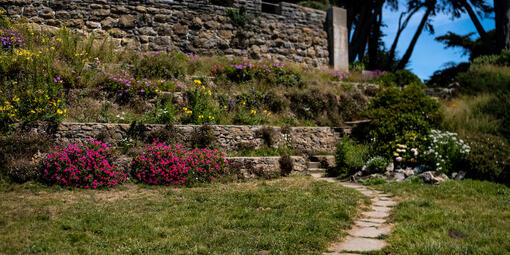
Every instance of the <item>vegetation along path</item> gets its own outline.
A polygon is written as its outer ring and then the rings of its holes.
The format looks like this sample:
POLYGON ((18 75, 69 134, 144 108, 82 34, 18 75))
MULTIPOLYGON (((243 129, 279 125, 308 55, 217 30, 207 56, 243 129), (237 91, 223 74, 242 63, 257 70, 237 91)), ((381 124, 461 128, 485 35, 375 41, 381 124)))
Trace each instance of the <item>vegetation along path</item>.
POLYGON ((335 178, 329 177, 325 177, 320 174, 312 174, 313 177, 331 182, 339 182, 342 186, 355 189, 371 199, 371 207, 366 211, 362 213, 362 217, 356 220, 353 228, 347 233, 350 235, 343 240, 330 246, 330 252, 325 254, 332 255, 342 255, 355 254, 358 252, 366 252, 380 250, 387 245, 383 239, 391 233, 392 226, 386 223, 392 206, 396 206, 396 202, 391 197, 391 196, 380 191, 369 189, 361 185, 353 183, 341 182, 335 178))

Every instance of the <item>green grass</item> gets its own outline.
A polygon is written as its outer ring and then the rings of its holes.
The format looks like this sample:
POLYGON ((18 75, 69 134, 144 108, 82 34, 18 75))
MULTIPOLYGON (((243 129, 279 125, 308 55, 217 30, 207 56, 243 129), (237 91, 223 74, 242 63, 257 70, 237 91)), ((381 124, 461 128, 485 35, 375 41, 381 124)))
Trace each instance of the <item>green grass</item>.
POLYGON ((0 253, 13 254, 43 253, 50 254, 256 254, 260 251, 269 251, 273 254, 319 254, 326 249, 330 242, 344 235, 342 231, 350 226, 352 220, 358 213, 359 204, 364 202, 361 194, 336 184, 316 181, 308 177, 295 177, 270 181, 257 181, 245 183, 213 184, 190 188, 160 187, 126 185, 110 190, 71 190, 34 184, 17 185, 5 184, 0 189, 0 253))
POLYGON ((382 185, 376 187, 382 190, 393 193, 401 202, 393 212, 392 219, 395 225, 392 235, 387 238, 389 245, 384 251, 376 254, 493 254, 510 254, 510 188, 503 185, 479 181, 467 180, 463 181, 449 181, 440 185, 423 185, 417 182, 390 183, 382 185))

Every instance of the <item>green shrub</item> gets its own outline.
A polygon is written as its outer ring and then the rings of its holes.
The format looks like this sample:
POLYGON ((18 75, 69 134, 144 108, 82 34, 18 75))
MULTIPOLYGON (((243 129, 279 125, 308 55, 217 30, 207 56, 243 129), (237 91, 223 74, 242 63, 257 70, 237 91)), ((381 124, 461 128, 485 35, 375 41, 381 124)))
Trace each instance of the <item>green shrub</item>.
POLYGON ((510 184, 510 145, 504 140, 497 136, 482 134, 473 134, 465 137, 466 142, 470 146, 471 150, 467 158, 467 177, 470 178, 500 182, 510 184))
POLYGON ((186 95, 188 99, 189 107, 183 107, 184 114, 181 119, 182 123, 187 124, 198 124, 200 125, 206 123, 217 123, 219 118, 220 109, 215 105, 216 103, 212 97, 212 92, 203 85, 201 81, 197 80, 194 82, 196 83, 195 87, 190 90, 186 91, 186 95))
POLYGON ((359 144, 345 136, 344 136, 341 142, 337 146, 336 154, 335 155, 336 167, 328 169, 328 175, 333 176, 337 176, 342 177, 353 174, 358 171, 363 167, 369 156, 369 145, 359 144))
POLYGON ((424 152, 425 161, 436 170, 448 174, 462 170, 464 170, 466 163, 466 158, 470 152, 470 148, 463 140, 458 138, 456 133, 448 132, 444 132, 437 130, 432 130, 430 135, 428 136, 429 144, 427 148, 424 152))
POLYGON ((373 100, 369 108, 364 114, 372 121, 367 125, 359 127, 363 130, 354 131, 357 133, 365 134, 365 139, 370 140, 374 143, 377 153, 388 157, 392 157, 392 149, 390 144, 407 133, 412 131, 418 135, 427 135, 432 127, 440 126, 443 118, 442 114, 439 110, 440 106, 438 102, 427 96, 419 85, 411 85, 401 90, 394 87, 381 90, 373 100))
POLYGON ((510 67, 502 67, 486 65, 482 65, 476 66, 472 65, 469 70, 469 71, 461 73, 457 75, 457 79, 461 86, 461 92, 468 94, 476 94, 482 92, 494 93, 495 92, 505 92, 510 90, 510 67))
POLYGON ((380 156, 377 156, 373 157, 368 160, 365 165, 366 166, 366 170, 367 172, 372 174, 375 173, 384 173, 389 163, 389 161, 385 158, 380 156))
POLYGON ((381 75, 377 81, 380 85, 386 86, 398 86, 400 87, 412 84, 420 84, 422 83, 418 76, 411 72, 412 71, 404 70, 398 70, 390 74, 389 72, 382 75, 381 75))
POLYGON ((170 53, 157 52, 144 55, 140 57, 134 61, 134 74, 139 78, 162 78, 169 79, 183 77, 185 74, 185 64, 188 59, 184 54, 180 53, 170 53))
POLYGON ((503 50, 500 54, 496 55, 486 55, 480 56, 474 59, 473 62, 474 65, 490 65, 505 66, 509 66, 510 64, 510 52, 506 50, 503 50))

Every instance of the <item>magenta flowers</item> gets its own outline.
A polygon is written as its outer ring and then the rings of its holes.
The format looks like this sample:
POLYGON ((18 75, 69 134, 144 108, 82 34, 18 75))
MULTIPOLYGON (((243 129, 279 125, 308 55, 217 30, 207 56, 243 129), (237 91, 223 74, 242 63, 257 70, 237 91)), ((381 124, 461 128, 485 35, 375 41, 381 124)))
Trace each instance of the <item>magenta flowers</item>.
POLYGON ((224 173, 224 169, 228 162, 225 158, 225 153, 216 150, 202 149, 185 150, 181 145, 170 146, 163 143, 156 142, 147 146, 145 151, 134 158, 132 167, 134 177, 144 183, 155 185, 189 185, 198 182, 209 182, 224 173))
POLYGON ((110 146, 100 141, 88 140, 85 144, 73 144, 64 149, 60 150, 59 152, 48 155, 43 167, 42 179, 48 183, 88 189, 89 188, 94 189, 104 187, 112 187, 125 181, 128 178, 124 172, 115 168, 110 162, 109 158, 110 146))

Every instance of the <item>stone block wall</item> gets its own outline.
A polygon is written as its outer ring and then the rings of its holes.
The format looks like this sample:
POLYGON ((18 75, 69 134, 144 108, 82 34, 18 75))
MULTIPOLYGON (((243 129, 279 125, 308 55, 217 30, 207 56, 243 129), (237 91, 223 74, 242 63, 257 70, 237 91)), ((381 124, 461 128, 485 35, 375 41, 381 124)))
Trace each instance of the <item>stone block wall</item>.
POLYGON ((187 53, 206 55, 233 55, 244 56, 256 59, 262 58, 283 61, 288 60, 315 66, 327 65, 330 61, 329 57, 326 12, 307 8, 283 2, 279 5, 280 14, 274 14, 261 12, 261 0, 236 0, 233 7, 246 6, 248 14, 252 17, 248 26, 242 29, 234 27, 225 13, 229 7, 210 4, 208 0, 77 0, 0 0, 0 9, 4 9, 10 17, 22 17, 39 27, 55 28, 65 26, 75 29, 84 34, 94 32, 99 39, 110 35, 117 45, 126 45, 141 51, 173 51, 177 50, 187 53))
MULTIPOLYGON (((274 131, 274 142, 273 147, 289 145, 296 151, 308 152, 312 153, 317 152, 335 152, 336 144, 339 140, 343 131, 328 127, 294 127, 290 128, 290 133, 286 134, 282 134, 280 127, 273 127, 274 131)), ((130 124, 94 123, 61 123, 55 128, 54 135, 57 142, 67 144, 81 141, 87 138, 93 138, 97 139, 99 137, 106 142, 111 143, 117 143, 122 139, 128 137, 128 132, 130 128, 130 124)), ((211 129, 216 141, 216 147, 221 150, 228 152, 235 152, 244 149, 256 149, 264 146, 264 141, 259 132, 262 126, 211 125, 211 129)), ((191 137, 200 126, 192 125, 175 125, 176 142, 190 146, 191 141, 191 137)), ((143 133, 147 135, 152 131, 159 129, 164 129, 164 125, 151 124, 145 126, 147 130, 143 133)))
MULTIPOLYGON (((275 178, 281 176, 281 171, 279 161, 281 157, 230 157, 227 159, 229 163, 228 167, 230 171, 238 171, 241 176, 240 177, 244 179, 255 178, 267 178, 265 179, 275 178)), ((300 155, 291 157, 293 164, 293 169, 290 175, 303 175, 307 174, 307 170, 306 159, 300 155)))

